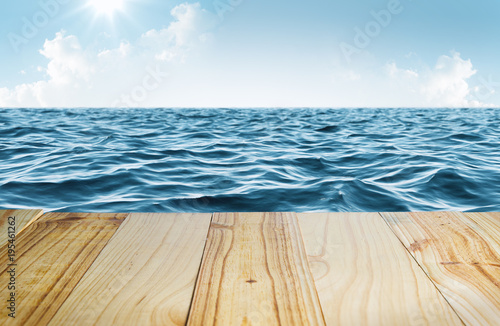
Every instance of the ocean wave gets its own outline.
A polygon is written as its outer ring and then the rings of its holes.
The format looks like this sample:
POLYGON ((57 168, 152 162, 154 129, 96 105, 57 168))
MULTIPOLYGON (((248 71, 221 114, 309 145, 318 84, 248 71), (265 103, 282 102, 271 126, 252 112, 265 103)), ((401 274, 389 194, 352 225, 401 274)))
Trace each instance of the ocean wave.
POLYGON ((293 211, 400 211, 437 210, 500 211, 500 109, 310 109, 295 109, 0 109, 0 208, 43 208, 48 211, 137 212, 293 211))

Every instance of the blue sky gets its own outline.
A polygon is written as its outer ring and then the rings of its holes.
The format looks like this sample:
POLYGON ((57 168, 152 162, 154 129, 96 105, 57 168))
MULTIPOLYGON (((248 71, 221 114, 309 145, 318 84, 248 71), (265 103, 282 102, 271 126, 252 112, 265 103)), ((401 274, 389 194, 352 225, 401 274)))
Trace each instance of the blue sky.
POLYGON ((0 50, 0 106, 7 107, 348 107, 439 107, 500 106, 500 67, 497 63, 500 44, 498 16, 500 3, 494 0, 466 1, 395 0, 381 1, 314 0, 310 1, 212 0, 208 1, 110 0, 27 0, 5 4, 0 13, 0 26, 3 33, 0 50))

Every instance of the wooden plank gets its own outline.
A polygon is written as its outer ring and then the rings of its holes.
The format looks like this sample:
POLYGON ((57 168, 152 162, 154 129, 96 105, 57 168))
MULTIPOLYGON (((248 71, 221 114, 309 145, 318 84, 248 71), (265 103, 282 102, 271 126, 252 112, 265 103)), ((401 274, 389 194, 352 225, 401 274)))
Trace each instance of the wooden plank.
MULTIPOLYGON (((18 245, 19 247, 18 237, 21 232, 39 218, 43 214, 43 210, 35 209, 30 210, 0 210, 0 256, 1 268, 7 267, 8 272, 11 268, 11 267, 15 269, 16 259, 16 252, 18 245)), ((16 287, 16 277, 15 273, 10 274, 10 273, 5 271, 0 276, 0 302, 8 304, 4 306, 2 305, 1 313, 7 317, 11 311, 8 309, 10 304, 7 300, 11 300, 15 299, 15 295, 12 299, 10 295, 16 287)))
POLYGON ((471 227, 475 228, 475 225, 479 225, 484 232, 488 233, 492 240, 489 244, 495 248, 496 252, 500 252, 500 213, 487 212, 481 213, 462 213, 474 222, 471 227))
POLYGON ((43 214, 43 210, 39 209, 30 209, 28 210, 0 210, 0 244, 4 245, 8 239, 8 235, 9 217, 11 222, 14 221, 15 225, 15 234, 18 234, 24 229, 39 218, 43 214), (14 217, 15 221, 11 218, 14 217))
POLYGON ((323 316, 308 264, 295 213, 216 213, 213 218, 189 316, 188 325, 324 325, 323 316))
MULTIPOLYGON (((48 213, 33 223, 23 231, 17 239, 16 256, 17 260, 16 273, 16 319, 9 318, 6 313, 0 314, 0 325, 46 325, 54 315, 121 223, 128 214, 48 213)), ((0 275, 6 275, 8 268, 4 262, 0 266, 0 275)), ((0 248, 0 257, 4 257, 6 248, 0 248)))
POLYGON ((81 281, 60 309, 50 324, 57 325, 185 325, 204 248, 212 214, 131 214, 121 226, 84 276, 81 281))
POLYGON ((496 325, 500 319, 500 253, 498 245, 498 237, 493 236, 492 230, 485 229, 487 221, 481 226, 461 213, 445 212, 428 212, 426 213, 384 213, 383 216, 403 243, 434 282, 465 323, 471 325, 496 325))
POLYGON ((462 325, 461 321, 419 266, 406 250, 378 213, 313 213, 311 214, 298 214, 300 226, 303 234, 306 249, 327 325, 462 325))

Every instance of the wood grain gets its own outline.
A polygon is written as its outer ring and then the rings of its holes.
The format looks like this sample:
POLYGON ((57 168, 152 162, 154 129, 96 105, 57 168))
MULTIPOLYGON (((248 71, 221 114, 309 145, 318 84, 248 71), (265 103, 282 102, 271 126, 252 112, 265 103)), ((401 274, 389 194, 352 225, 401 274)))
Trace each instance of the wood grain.
POLYGON ((500 252, 500 213, 496 212, 496 213, 491 212, 485 213, 476 213, 462 213, 474 222, 470 227, 476 228, 475 225, 479 225, 490 237, 492 241, 488 244, 495 248, 496 252, 500 252))
MULTIPOLYGON (((0 325, 46 325, 54 315, 126 216, 126 214, 49 213, 44 215, 24 230, 17 239, 16 293, 17 315, 15 319, 8 318, 6 313, 0 314, 0 325)), ((2 263, 0 267, 1 276, 6 274, 6 265, 2 263)), ((5 248, 0 248, 1 258, 5 253, 5 248)))
POLYGON ((461 213, 443 212, 428 212, 426 213, 382 213, 383 216, 403 243, 434 282, 465 323, 469 325, 497 325, 500 318, 500 250, 498 244, 498 223, 487 215, 474 215, 479 223, 461 213))
POLYGON ((409 254, 378 213, 313 213, 298 215, 312 271, 327 324, 334 325, 462 325, 461 321, 419 266, 409 254))
POLYGON ((43 214, 43 210, 39 209, 32 209, 28 210, 0 210, 0 243, 2 246, 7 242, 8 238, 8 221, 9 217, 15 217, 15 234, 18 234, 24 229, 39 218, 43 214))
POLYGON ((323 316, 308 264, 296 216, 292 213, 216 213, 213 218, 189 317, 188 325, 324 325, 323 316))
POLYGON ((212 214, 131 214, 121 226, 98 257, 51 322, 50 325, 185 325, 197 275, 200 265, 212 214))

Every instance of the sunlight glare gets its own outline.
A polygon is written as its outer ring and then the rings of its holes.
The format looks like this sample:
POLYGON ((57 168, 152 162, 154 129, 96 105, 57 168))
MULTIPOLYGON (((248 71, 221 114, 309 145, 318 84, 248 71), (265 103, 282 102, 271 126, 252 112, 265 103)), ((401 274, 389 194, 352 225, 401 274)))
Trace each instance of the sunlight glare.
POLYGON ((111 15, 117 11, 121 10, 123 6, 124 2, 124 0, 88 0, 88 4, 92 6, 96 11, 97 13, 111 15))

